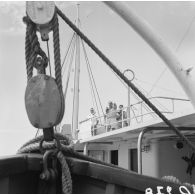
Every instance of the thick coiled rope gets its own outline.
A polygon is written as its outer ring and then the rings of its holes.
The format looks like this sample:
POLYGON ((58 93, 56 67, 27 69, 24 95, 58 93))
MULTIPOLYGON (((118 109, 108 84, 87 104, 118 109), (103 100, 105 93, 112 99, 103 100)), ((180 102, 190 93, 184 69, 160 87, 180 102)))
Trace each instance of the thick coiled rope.
POLYGON ((72 193, 72 184, 71 175, 68 164, 67 163, 65 157, 61 151, 59 151, 57 155, 57 157, 61 164, 62 172, 62 184, 66 184, 67 185, 62 185, 62 192, 66 194, 68 194, 72 193))
MULTIPOLYGON (((119 169, 126 170, 126 169, 119 167, 115 165, 111 164, 98 160, 95 159, 85 155, 78 153, 74 150, 74 146, 70 141, 70 139, 60 133, 55 133, 55 137, 59 139, 61 144, 61 151, 63 154, 64 155, 68 157, 71 157, 87 161, 111 167, 119 169)), ((24 153, 39 153, 40 151, 40 142, 43 138, 43 136, 39 136, 25 143, 18 151, 19 154, 24 153)), ((56 147, 56 145, 52 143, 43 143, 43 147, 45 150, 50 149, 55 149, 56 147)))
MULTIPOLYGON (((70 141, 67 137, 62 135, 63 134, 55 133, 55 138, 59 140, 60 142, 61 147, 59 151, 57 152, 57 156, 56 156, 59 161, 61 165, 62 173, 62 192, 66 194, 68 194, 72 193, 72 182, 71 175, 68 164, 67 165, 66 159, 63 153, 61 152, 64 151, 71 151, 73 150, 73 146, 70 141), (60 151, 61 149, 62 151, 60 151)), ((39 136, 29 141, 22 146, 18 151, 19 154, 26 153, 39 153, 40 151, 40 143, 43 138, 43 136, 39 136)), ((51 143, 47 142, 48 143, 43 142, 43 144, 42 148, 45 150, 54 150, 57 148, 55 143, 51 143)))
MULTIPOLYGON (((22 146, 18 151, 18 153, 23 153, 34 152, 39 151, 39 148, 41 140, 44 138, 42 134, 41 136, 39 136, 30 140, 24 144, 22 146)), ((70 143, 70 139, 63 135, 59 133, 55 133, 55 138, 59 140, 63 148, 63 146, 65 147, 72 148, 72 144, 70 143)), ((55 149, 56 147, 54 143, 43 143, 44 150, 45 149, 55 149)))

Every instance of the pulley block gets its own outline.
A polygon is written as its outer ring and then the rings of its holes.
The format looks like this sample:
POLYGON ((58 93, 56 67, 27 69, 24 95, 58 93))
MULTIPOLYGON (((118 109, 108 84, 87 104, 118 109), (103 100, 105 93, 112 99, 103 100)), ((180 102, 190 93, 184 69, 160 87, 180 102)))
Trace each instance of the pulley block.
POLYGON ((50 24, 54 16, 55 12, 55 3, 52 1, 27 1, 26 4, 26 10, 27 14, 31 21, 35 23, 37 26, 37 30, 39 30, 41 34, 41 37, 43 41, 47 41, 49 40, 49 36, 48 34, 51 30, 51 24, 50 24))
POLYGON ((26 4, 26 10, 27 14, 34 23, 38 25, 47 25, 52 19, 54 15, 55 11, 55 5, 53 1, 27 1, 26 4))
POLYGON ((31 123, 34 127, 43 129, 44 128, 49 128, 55 126, 59 123, 62 116, 62 112, 64 111, 64 104, 63 97, 60 92, 54 79, 54 78, 44 74, 39 74, 39 75, 32 77, 29 81, 26 88, 25 97, 25 105, 28 117, 31 123))

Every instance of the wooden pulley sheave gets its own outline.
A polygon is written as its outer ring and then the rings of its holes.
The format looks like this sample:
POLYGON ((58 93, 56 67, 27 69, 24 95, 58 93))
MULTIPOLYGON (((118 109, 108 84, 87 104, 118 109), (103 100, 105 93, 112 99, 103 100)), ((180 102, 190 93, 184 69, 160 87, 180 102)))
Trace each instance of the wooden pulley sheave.
POLYGON ((58 19, 55 10, 55 6, 54 2, 48 2, 28 1, 26 4, 26 10, 27 16, 25 19, 27 27, 26 30, 25 52, 26 58, 26 64, 28 81, 25 94, 25 104, 28 117, 32 125, 37 128, 44 129, 50 129, 59 124, 63 118, 64 110, 64 98, 62 90, 61 69, 60 51, 59 36, 59 32, 58 19), (49 41, 49 32, 53 31, 54 52, 55 74, 55 79, 50 75, 46 75, 46 68, 48 64, 48 59, 44 51, 41 49, 39 41, 36 33, 38 30, 41 34, 42 41, 49 41), (37 70, 37 75, 33 77, 33 70, 35 67, 37 70))

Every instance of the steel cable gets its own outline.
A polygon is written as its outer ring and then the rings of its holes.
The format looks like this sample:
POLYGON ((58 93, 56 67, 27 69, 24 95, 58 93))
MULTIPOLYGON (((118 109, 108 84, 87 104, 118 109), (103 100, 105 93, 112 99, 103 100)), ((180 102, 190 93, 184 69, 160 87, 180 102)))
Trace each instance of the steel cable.
POLYGON ((86 50, 82 39, 81 41, 83 48, 85 56, 86 62, 88 65, 92 80, 94 84, 95 89, 97 94, 98 99, 101 109, 103 116, 104 114, 104 113, 102 105, 100 98, 99 93, 97 89, 97 88, 93 74, 90 63, 89 62, 89 61, 86 50))

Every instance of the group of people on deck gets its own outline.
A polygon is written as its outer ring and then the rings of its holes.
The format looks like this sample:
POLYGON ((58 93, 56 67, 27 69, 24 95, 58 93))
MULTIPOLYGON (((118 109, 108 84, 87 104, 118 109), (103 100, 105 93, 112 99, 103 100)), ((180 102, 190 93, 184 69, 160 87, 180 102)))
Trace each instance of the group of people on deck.
MULTIPOLYGON (((106 111, 104 117, 104 124, 101 125, 104 125, 107 131, 111 131, 117 129, 127 126, 128 126, 128 121, 124 119, 127 119, 127 114, 125 110, 124 109, 123 105, 119 105, 119 107, 117 110, 117 104, 111 101, 108 102, 108 107, 106 107, 106 111)), ((92 136, 96 134, 98 126, 101 126, 100 121, 100 120, 96 115, 94 108, 91 108, 90 111, 90 116, 88 117, 91 121, 91 132, 92 136)))

